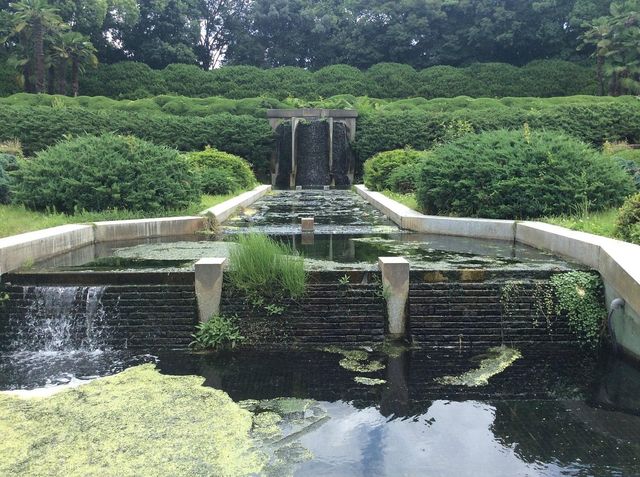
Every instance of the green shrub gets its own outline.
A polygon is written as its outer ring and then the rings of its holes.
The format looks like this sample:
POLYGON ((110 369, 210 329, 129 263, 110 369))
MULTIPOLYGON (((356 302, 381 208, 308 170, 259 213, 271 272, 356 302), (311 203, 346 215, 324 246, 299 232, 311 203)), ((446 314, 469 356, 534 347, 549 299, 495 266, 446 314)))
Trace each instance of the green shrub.
POLYGON ((167 92, 184 96, 199 97, 205 97, 217 94, 217 85, 213 75, 199 67, 194 65, 180 64, 170 64, 158 74, 163 78, 167 92))
POLYGON ((22 91, 22 89, 19 85, 17 81, 17 77, 18 75, 15 69, 7 65, 7 63, 0 58, 0 96, 7 96, 22 91))
POLYGON ((299 98, 314 99, 318 98, 314 88, 313 74, 306 69, 288 66, 269 69, 265 71, 265 78, 268 85, 268 90, 264 93, 282 100, 288 97, 299 98))
POLYGON ((26 155, 31 155, 65 138, 89 134, 99 135, 109 132, 126 135, 132 135, 159 145, 164 145, 184 151, 203 150, 207 145, 246 158, 261 172, 268 170, 273 141, 272 131, 266 119, 259 119, 247 116, 236 116, 228 114, 217 114, 204 117, 186 117, 157 113, 137 113, 107 109, 93 111, 83 108, 69 108, 55 109, 48 107, 24 107, 13 106, 0 108, 0 141, 19 137, 26 155))
POLYGON ((636 162, 632 160, 628 160, 617 156, 614 156, 612 159, 619 167, 633 179, 635 185, 637 190, 640 191, 640 163, 636 162))
POLYGON ((364 73, 358 69, 354 67, 346 65, 333 65, 322 68, 313 74, 316 85, 316 93, 321 97, 327 97, 344 94, 348 94, 356 96, 364 95, 371 90, 370 83, 364 73))
POLYGON ((386 183, 386 189, 395 192, 402 194, 408 194, 416 191, 422 165, 421 159, 429 152, 425 152, 417 160, 400 166, 391 173, 386 183))
POLYGON ((417 199, 422 209, 429 214, 508 219, 525 219, 566 213, 587 204, 592 211, 620 205, 634 189, 631 179, 607 158, 585 144, 561 133, 545 132, 530 132, 526 127, 524 132, 503 130, 469 135, 434 149, 432 154, 425 158, 418 185, 417 199))
POLYGON ((364 183, 370 189, 376 191, 390 190, 394 192, 407 192, 414 188, 410 185, 399 185, 408 179, 406 172, 415 171, 415 167, 410 167, 400 170, 404 166, 412 166, 420 162, 425 153, 413 150, 409 148, 401 149, 383 152, 377 154, 364 162, 364 183), (392 185, 392 173, 398 173, 394 180, 392 185), (403 189, 395 188, 397 187, 403 187, 403 189))
POLYGON ((52 209, 65 213, 73 213, 77 211, 102 211, 110 209, 118 209, 140 211, 161 211, 165 209, 185 208, 199 198, 199 191, 186 163, 175 150, 160 146, 132 137, 123 137, 110 134, 99 136, 85 136, 60 143, 38 154, 35 158, 23 162, 16 174, 15 200, 32 209, 41 210, 52 209))
POLYGON ((624 240, 633 243, 640 244, 640 193, 637 193, 626 200, 620 210, 616 226, 616 232, 619 237, 624 240))
POLYGON ((208 321, 200 323, 196 326, 197 332, 193 335, 194 341, 189 345, 197 349, 218 349, 228 347, 235 348, 236 345, 244 340, 244 336, 242 336, 235 323, 235 319, 219 315, 214 315, 208 321))
POLYGON ((598 91, 598 85, 595 71, 591 68, 584 67, 572 62, 560 60, 536 60, 521 68, 523 90, 515 96, 549 97, 579 95, 595 95, 598 91))
POLYGON ((292 248, 277 242, 265 235, 255 234, 239 235, 238 246, 231 250, 229 279, 232 286, 246 296, 254 306, 268 307, 283 299, 298 298, 304 294, 306 283, 306 276, 303 259, 292 248))
POLYGON ((11 202, 12 188, 12 181, 9 173, 18 169, 18 164, 16 156, 0 152, 0 204, 7 204, 11 202))
POLYGON ((417 94, 426 98, 449 98, 459 96, 464 96, 480 90, 480 86, 474 79, 470 77, 465 69, 448 66, 434 66, 420 71, 418 75, 417 94))
POLYGON ((256 180, 251 168, 250 164, 240 157, 208 147, 204 151, 191 153, 186 155, 187 160, 198 178, 203 191, 208 194, 217 195, 228 194, 239 190, 248 188, 256 184, 256 180))
POLYGON ((82 77, 80 83, 80 90, 83 95, 90 96, 104 96, 122 99, 135 99, 164 94, 168 92, 164 79, 159 71, 152 70, 147 64, 128 61, 107 65, 101 65, 96 69, 90 69, 82 77))
POLYGON ((379 63, 369 68, 365 75, 370 86, 368 93, 369 96, 384 98, 406 98, 416 95, 416 85, 418 78, 418 74, 410 65, 394 63, 379 63))

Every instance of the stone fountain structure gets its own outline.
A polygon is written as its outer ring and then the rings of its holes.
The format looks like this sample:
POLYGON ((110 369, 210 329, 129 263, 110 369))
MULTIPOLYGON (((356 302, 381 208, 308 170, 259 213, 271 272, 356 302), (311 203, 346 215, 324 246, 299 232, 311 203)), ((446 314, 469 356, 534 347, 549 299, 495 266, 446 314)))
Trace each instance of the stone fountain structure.
POLYGON ((267 116, 272 127, 276 133, 276 148, 272 157, 272 185, 281 188, 293 188, 297 186, 312 187, 325 186, 348 187, 353 183, 355 164, 354 156, 351 145, 355 138, 357 110, 311 109, 273 109, 267 111, 267 116))

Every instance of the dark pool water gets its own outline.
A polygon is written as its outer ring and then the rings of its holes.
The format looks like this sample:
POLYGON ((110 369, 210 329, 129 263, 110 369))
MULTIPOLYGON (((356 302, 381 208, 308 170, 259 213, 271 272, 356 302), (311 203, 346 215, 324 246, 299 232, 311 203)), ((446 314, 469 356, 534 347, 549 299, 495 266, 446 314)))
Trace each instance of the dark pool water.
POLYGON ((163 351, 134 355, 123 352, 93 352, 81 356, 70 354, 5 355, 0 360, 0 385, 3 389, 48 386, 112 373, 143 362, 155 362, 162 373, 174 375, 201 375, 205 385, 224 390, 235 400, 289 397, 312 399, 329 418, 299 435, 295 441, 310 452, 311 459, 295 464, 294 476, 640 476, 640 370, 629 362, 609 357, 598 357, 572 352, 546 356, 541 352, 524 352, 522 357, 483 386, 473 387, 439 384, 438 377, 459 374, 477 366, 479 357, 456 353, 415 350, 391 356, 373 352, 370 358, 382 360, 385 368, 365 376, 386 380, 385 384, 372 386, 358 383, 353 378, 366 374, 350 371, 339 366, 340 355, 319 351, 247 351, 217 354, 194 354, 182 351, 163 351))

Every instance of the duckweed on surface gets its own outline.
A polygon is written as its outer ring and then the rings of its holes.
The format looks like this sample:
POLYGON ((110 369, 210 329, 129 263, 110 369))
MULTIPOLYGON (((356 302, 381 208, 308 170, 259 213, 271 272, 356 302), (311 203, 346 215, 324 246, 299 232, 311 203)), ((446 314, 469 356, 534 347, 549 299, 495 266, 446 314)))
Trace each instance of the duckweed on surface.
POLYGON ((384 369, 385 365, 376 360, 369 360, 369 354, 367 351, 358 349, 356 350, 348 350, 339 348, 334 346, 324 348, 324 351, 330 353, 339 354, 343 356, 339 363, 341 367, 352 372, 363 373, 372 373, 384 369))
MULTIPOLYGON (((163 376, 149 363, 125 371, 117 375, 95 381, 78 388, 65 391, 48 398, 25 399, 0 394, 0 475, 43 476, 213 476, 273 475, 274 466, 283 469, 284 462, 273 461, 273 453, 263 449, 265 438, 274 439, 281 436, 276 429, 281 417, 272 412, 254 415, 233 401, 222 391, 202 386, 203 378, 195 376, 163 376)), ((308 457, 302 448, 295 453, 308 457)))
POLYGON ((471 370, 458 376, 446 376, 436 379, 437 383, 448 385, 475 387, 487 385, 490 378, 502 372, 506 369, 518 359, 522 357, 521 353, 517 350, 509 347, 501 346, 488 349, 487 357, 481 360, 479 368, 471 370))
POLYGON ((367 377, 358 376, 354 378, 354 382, 361 384, 371 386, 381 385, 386 384, 386 380, 380 379, 371 378, 367 377))

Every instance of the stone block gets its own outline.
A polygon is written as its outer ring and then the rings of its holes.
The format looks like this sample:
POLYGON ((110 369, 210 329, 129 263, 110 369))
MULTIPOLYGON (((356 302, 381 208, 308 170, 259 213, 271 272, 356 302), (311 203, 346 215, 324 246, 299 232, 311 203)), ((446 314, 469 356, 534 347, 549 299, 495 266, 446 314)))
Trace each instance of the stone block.
POLYGON ((228 259, 216 257, 217 258, 204 258, 195 263, 195 283, 196 297, 198 305, 198 313, 200 322, 207 322, 211 317, 220 313, 220 304, 222 293, 223 278, 224 268, 228 259))
POLYGON ((401 257, 379 257, 378 262, 382 275, 383 292, 387 303, 388 321, 389 335, 396 339, 405 337, 406 333, 407 303, 409 291, 409 262, 405 259, 401 257))

